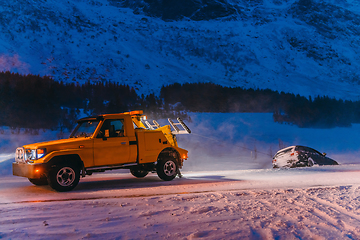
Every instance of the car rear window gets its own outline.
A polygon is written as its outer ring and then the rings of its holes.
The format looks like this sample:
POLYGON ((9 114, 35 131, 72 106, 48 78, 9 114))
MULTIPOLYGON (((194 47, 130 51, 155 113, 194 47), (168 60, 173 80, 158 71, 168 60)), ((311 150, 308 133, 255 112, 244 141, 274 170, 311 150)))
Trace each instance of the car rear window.
POLYGON ((322 155, 321 153, 316 150, 309 147, 297 146, 295 150, 301 152, 305 152, 309 153, 322 155))
POLYGON ((287 148, 289 149, 285 149, 277 153, 274 157, 277 157, 284 154, 291 152, 293 148, 287 148))

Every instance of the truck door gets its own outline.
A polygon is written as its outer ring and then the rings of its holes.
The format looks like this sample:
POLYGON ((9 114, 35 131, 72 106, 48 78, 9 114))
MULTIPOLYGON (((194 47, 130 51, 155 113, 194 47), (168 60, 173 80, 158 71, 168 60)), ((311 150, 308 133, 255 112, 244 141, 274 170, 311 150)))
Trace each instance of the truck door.
POLYGON ((126 136, 126 132, 124 130, 124 119, 108 119, 104 121, 102 126, 98 135, 94 140, 94 160, 95 166, 114 165, 129 163, 130 159, 130 152, 129 137, 126 136))

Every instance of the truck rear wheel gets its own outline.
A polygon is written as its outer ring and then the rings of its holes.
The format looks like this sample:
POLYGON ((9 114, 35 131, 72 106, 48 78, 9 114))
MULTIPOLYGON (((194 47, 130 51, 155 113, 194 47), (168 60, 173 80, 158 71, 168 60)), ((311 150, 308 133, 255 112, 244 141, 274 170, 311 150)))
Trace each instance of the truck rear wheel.
POLYGON ((169 181, 173 180, 176 176, 178 171, 178 167, 175 159, 166 159, 158 162, 156 166, 157 173, 160 179, 164 180, 165 181, 169 181))
POLYGON ((77 167, 73 165, 67 164, 69 165, 58 165, 51 169, 48 175, 48 182, 51 187, 57 191, 62 192, 69 191, 76 187, 79 181, 80 177, 80 169, 77 167))
POLYGON ((39 186, 48 185, 48 181, 47 178, 34 179, 28 178, 29 181, 33 184, 37 186, 39 186))
POLYGON ((148 173, 148 171, 141 169, 130 169, 131 174, 135 177, 140 178, 141 178, 145 177, 148 173))

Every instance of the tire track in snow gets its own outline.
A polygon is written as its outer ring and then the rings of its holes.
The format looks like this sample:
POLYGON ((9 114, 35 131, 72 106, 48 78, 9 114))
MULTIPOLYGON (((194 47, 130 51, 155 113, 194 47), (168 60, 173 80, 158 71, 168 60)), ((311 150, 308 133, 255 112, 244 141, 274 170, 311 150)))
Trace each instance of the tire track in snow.
MULTIPOLYGON (((3 205, 21 204, 32 203, 38 203, 59 202, 78 201, 95 200, 108 199, 129 198, 138 198, 149 197, 164 196, 190 194, 212 193, 220 192, 221 191, 211 190, 205 190, 201 191, 197 191, 179 192, 161 193, 155 194, 156 193, 148 194, 142 194, 111 196, 105 196, 83 197, 77 198, 55 199, 33 200, 27 200, 15 202, 6 202, 0 203, 0 206, 3 205)), ((229 192, 234 191, 238 191, 238 189, 231 189, 233 190, 228 190, 229 192)))
POLYGON ((320 210, 320 208, 318 208, 314 209, 314 212, 318 214, 324 218, 328 222, 333 224, 333 226, 338 228, 342 227, 344 229, 342 230, 353 231, 358 232, 357 227, 352 226, 349 222, 356 222, 359 226, 360 222, 360 216, 351 212, 340 206, 329 202, 325 200, 321 199, 317 197, 311 197, 309 199, 315 202, 324 206, 327 206, 328 210, 334 211, 335 213, 344 215, 349 221, 346 222, 344 222, 345 217, 341 217, 341 219, 334 217, 331 216, 324 211, 320 210))
MULTIPOLYGON (((351 218, 332 208, 333 204, 337 205, 343 194, 350 194, 351 187, 324 187, 324 188, 255 190, 213 191, 205 193, 160 194, 141 198, 132 199, 125 197, 97 198, 86 203, 80 201, 74 202, 64 201, 57 204, 48 203, 42 204, 31 203, 27 204, 8 205, 6 211, 2 210, 3 218, 0 224, 9 229, 38 229, 39 225, 46 229, 55 231, 53 227, 60 227, 61 233, 71 232, 73 227, 69 223, 76 224, 85 220, 90 221, 88 225, 76 225, 76 229, 81 229, 74 232, 76 239, 88 236, 96 236, 98 230, 117 236, 129 234, 130 238, 135 239, 139 231, 149 239, 191 239, 195 238, 212 239, 264 239, 268 240, 279 239, 360 239, 358 229, 360 229, 359 219, 351 218), (67 224, 55 222, 62 216, 67 216, 67 224), (24 214, 29 217, 30 221, 24 221, 24 214), (135 225, 137 228, 128 233, 135 225), (44 220, 50 226, 44 226, 44 220), (35 216, 41 220, 35 221, 35 216), (83 214, 74 214, 74 211, 79 213, 83 214), (331 200, 319 199, 326 198, 331 200)), ((341 201, 342 209, 345 204, 354 202, 349 198, 345 198, 341 201)), ((12 232, 8 231, 6 236, 16 236, 18 230, 12 232)), ((345 213, 350 212, 343 208, 345 213)))
POLYGON ((350 196, 354 199, 358 197, 356 194, 356 191, 360 189, 360 185, 352 185, 351 188, 350 196))
POLYGON ((309 226, 313 226, 317 223, 311 219, 312 215, 309 215, 308 207, 303 208, 296 208, 300 207, 295 204, 300 198, 304 198, 303 193, 296 193, 296 196, 294 196, 294 190, 291 189, 287 190, 282 190, 274 194, 275 196, 281 194, 285 195, 276 197, 272 197, 271 200, 267 199, 261 199, 260 202, 267 207, 270 211, 275 213, 272 219, 275 220, 274 224, 267 226, 271 228, 271 235, 272 239, 277 239, 277 236, 283 235, 282 230, 280 230, 284 227, 289 228, 293 228, 293 237, 300 237, 306 239, 322 239, 321 235, 316 234, 309 230, 309 226), (277 201, 275 203, 270 200, 277 201))
POLYGON ((273 215, 274 224, 267 225, 267 227, 272 229, 272 237, 277 234, 279 235, 278 230, 278 226, 283 225, 294 229, 294 236, 298 235, 307 238, 312 238, 317 237, 321 240, 322 236, 314 233, 317 231, 324 231, 321 229, 327 229, 332 232, 335 231, 340 232, 344 238, 356 239, 360 239, 360 216, 336 204, 322 199, 316 196, 308 196, 306 189, 302 190, 298 189, 295 191, 291 189, 289 190, 281 190, 270 194, 269 198, 256 199, 271 212, 275 212, 273 215), (285 194, 282 196, 274 197, 280 194, 285 194))
POLYGON ((330 226, 341 231, 342 233, 348 235, 355 236, 357 237, 353 239, 360 239, 360 228, 358 227, 360 224, 360 216, 354 213, 347 210, 343 207, 337 204, 327 201, 316 196, 307 196, 306 197, 304 202, 298 201, 294 201, 295 204, 299 206, 303 209, 308 209, 308 211, 320 218, 330 226), (310 201, 312 202, 309 205, 308 202, 310 201))

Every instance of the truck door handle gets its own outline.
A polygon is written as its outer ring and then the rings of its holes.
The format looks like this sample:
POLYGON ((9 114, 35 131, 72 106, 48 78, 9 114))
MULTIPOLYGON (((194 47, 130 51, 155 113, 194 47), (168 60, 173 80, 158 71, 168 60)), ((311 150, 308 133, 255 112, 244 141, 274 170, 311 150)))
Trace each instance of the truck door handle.
POLYGON ((128 143, 126 142, 121 142, 121 145, 126 145, 128 143))

